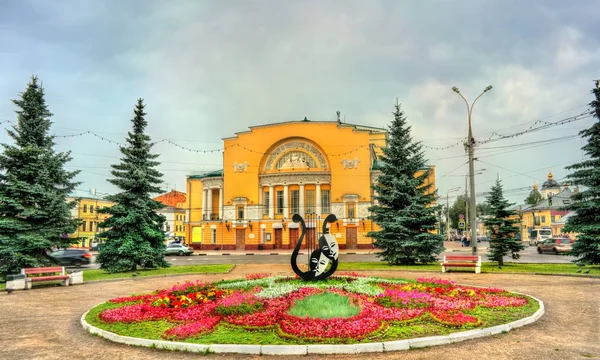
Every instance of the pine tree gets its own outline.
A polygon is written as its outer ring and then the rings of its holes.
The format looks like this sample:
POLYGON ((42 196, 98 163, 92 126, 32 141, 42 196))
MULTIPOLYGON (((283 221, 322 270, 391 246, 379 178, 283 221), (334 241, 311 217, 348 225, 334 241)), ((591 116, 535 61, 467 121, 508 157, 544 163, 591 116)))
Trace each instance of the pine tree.
POLYGON ((12 100, 17 107, 17 124, 12 126, 12 130, 7 130, 8 135, 14 140, 14 145, 2 144, 3 152, 0 156, 0 276, 10 273, 18 273, 20 268, 45 266, 52 265, 53 261, 48 255, 53 248, 66 247, 78 240, 65 236, 74 232, 80 220, 71 218, 71 210, 77 203, 66 201, 69 195, 79 183, 72 181, 79 171, 66 171, 63 166, 71 160, 70 153, 55 152, 53 136, 48 134, 52 123, 50 119, 52 115, 46 103, 44 90, 37 77, 33 76, 18 100, 12 100))
POLYGON ((572 232, 578 234, 570 255, 577 256, 576 262, 584 264, 600 264, 600 218, 597 214, 600 214, 600 80, 595 81, 596 86, 592 91, 595 98, 590 104, 593 116, 599 120, 588 129, 583 130, 579 133, 581 137, 588 138, 587 144, 581 148, 589 158, 588 159, 565 168, 574 171, 566 177, 574 184, 584 186, 584 190, 572 195, 573 203, 567 209, 575 212, 574 216, 569 217, 563 229, 564 232, 572 232))
POLYGON ((127 144, 120 149, 123 155, 120 164, 112 165, 111 173, 115 178, 107 180, 123 191, 106 198, 116 203, 113 207, 102 208, 99 212, 112 215, 98 226, 109 229, 98 236, 106 239, 96 260, 105 271, 113 272, 135 271, 138 267, 147 268, 168 267, 169 263, 164 259, 165 237, 162 227, 165 220, 164 216, 157 214, 156 210, 161 209, 164 205, 152 199, 151 194, 160 192, 161 173, 155 169, 160 163, 154 160, 160 155, 151 153, 150 137, 144 133, 147 123, 145 117, 143 99, 138 99, 132 120, 133 128, 126 139, 127 144))
POLYGON ((528 196, 525 200, 525 203, 531 205, 535 205, 539 203, 543 198, 540 192, 534 187, 531 191, 528 196))
POLYGON ((377 256, 391 264, 403 264, 428 263, 436 260, 435 256, 443 251, 443 236, 431 233, 436 228, 438 207, 433 205, 437 192, 427 193, 431 187, 425 183, 430 171, 425 162, 422 146, 419 142, 414 142, 410 134, 411 129, 399 104, 395 105, 394 119, 390 125, 388 146, 382 149, 383 153, 379 160, 381 164, 381 171, 377 183, 372 187, 376 192, 375 199, 378 203, 369 209, 373 214, 369 217, 382 229, 367 234, 375 240, 373 244, 382 250, 377 256))
POLYGON ((521 241, 516 238, 519 231, 519 227, 513 225, 518 221, 509 218, 514 212, 508 208, 515 204, 511 204, 503 197, 503 189, 500 180, 497 180, 495 185, 491 188, 490 193, 486 200, 490 208, 489 218, 483 221, 490 234, 489 249, 490 252, 489 259, 493 261, 497 261, 501 267, 503 264, 503 256, 510 256, 514 259, 520 259, 519 251, 525 248, 521 241))

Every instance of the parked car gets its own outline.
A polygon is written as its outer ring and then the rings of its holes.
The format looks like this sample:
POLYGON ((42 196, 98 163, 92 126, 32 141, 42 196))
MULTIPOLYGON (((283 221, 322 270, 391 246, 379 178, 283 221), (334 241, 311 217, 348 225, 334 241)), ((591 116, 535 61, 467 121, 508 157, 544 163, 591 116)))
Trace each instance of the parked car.
POLYGON ((537 248, 538 253, 542 254, 544 252, 551 252, 555 254, 571 251, 573 244, 569 238, 551 238, 544 240, 540 243, 538 243, 537 248))
POLYGON ((533 229, 529 235, 529 245, 532 246, 538 245, 540 243, 544 240, 552 237, 552 231, 549 229, 533 229))
POLYGON ((53 251, 50 255, 58 264, 68 266, 78 266, 87 265, 91 263, 92 255, 87 249, 81 249, 70 248, 66 249, 60 249, 53 251))
POLYGON ((176 254, 180 256, 186 255, 190 255, 194 252, 193 248, 187 246, 183 244, 173 243, 172 243, 168 245, 167 246, 165 250, 165 255, 174 255, 176 254))

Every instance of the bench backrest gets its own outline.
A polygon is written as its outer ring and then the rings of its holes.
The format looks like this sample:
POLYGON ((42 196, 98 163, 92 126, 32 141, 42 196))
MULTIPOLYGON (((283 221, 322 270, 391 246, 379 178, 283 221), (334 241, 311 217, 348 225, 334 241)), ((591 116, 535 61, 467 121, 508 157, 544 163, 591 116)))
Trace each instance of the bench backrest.
POLYGON ((457 255, 447 255, 444 257, 445 261, 479 261, 481 257, 477 256, 457 255))
POLYGON ((26 275, 33 274, 38 274, 57 273, 61 273, 62 276, 64 273, 64 267, 43 267, 41 268, 27 268, 21 269, 21 273, 26 275))

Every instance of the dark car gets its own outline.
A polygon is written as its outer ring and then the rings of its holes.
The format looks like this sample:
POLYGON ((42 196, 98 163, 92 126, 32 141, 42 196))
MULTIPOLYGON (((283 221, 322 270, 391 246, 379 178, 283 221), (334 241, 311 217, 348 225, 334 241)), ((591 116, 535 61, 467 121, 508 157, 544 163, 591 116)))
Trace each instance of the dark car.
POLYGON ((92 255, 88 250, 84 249, 72 249, 61 249, 53 251, 50 255, 58 264, 67 266, 72 265, 76 266, 87 265, 91 263, 92 255))

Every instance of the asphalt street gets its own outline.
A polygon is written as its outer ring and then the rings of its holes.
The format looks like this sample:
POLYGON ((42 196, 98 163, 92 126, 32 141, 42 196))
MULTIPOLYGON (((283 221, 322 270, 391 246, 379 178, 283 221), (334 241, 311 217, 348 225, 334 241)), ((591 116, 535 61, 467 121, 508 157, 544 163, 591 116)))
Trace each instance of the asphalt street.
MULTIPOLYGON (((288 250, 286 254, 270 255, 269 252, 262 254, 255 252, 251 255, 230 253, 230 255, 222 255, 218 252, 202 255, 194 254, 190 256, 168 256, 167 260, 175 266, 185 265, 206 264, 288 264, 290 261, 290 255, 288 250)), ((532 246, 528 246, 520 253, 521 257, 518 261, 505 256, 505 262, 534 263, 569 263, 576 258, 573 257, 560 255, 546 254, 538 254, 536 248, 532 246)), ((340 262, 377 262, 382 261, 372 252, 370 253, 346 254, 340 254, 340 262)), ((440 256, 440 260, 445 255, 470 254, 469 249, 457 247, 452 251, 443 252, 440 256)), ((487 250, 479 252, 482 256, 482 261, 488 261, 486 254, 487 250)), ((297 257, 300 264, 304 259, 308 259, 305 253, 297 257)), ((98 264, 94 263, 83 267, 86 268, 99 268, 98 264)), ((487 243, 480 243, 478 246, 482 248, 487 248, 487 243)))

